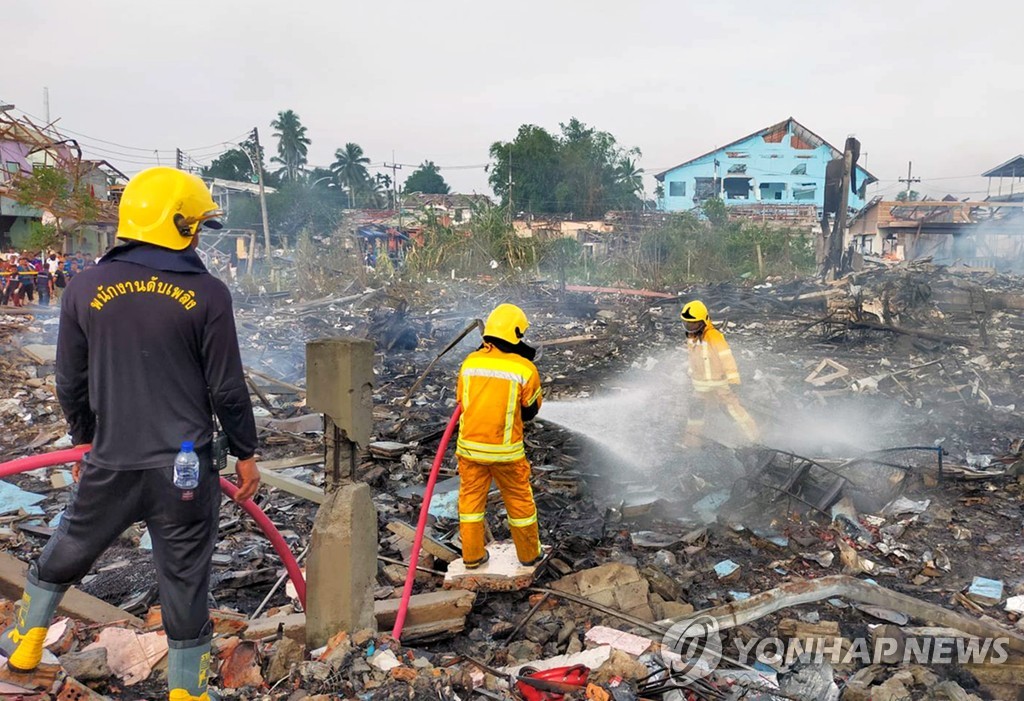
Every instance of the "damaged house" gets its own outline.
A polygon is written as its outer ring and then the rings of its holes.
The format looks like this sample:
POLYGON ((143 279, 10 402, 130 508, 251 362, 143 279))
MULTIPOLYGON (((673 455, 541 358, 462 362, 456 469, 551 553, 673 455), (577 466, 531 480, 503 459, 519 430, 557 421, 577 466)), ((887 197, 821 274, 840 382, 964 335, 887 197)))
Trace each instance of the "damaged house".
MULTIPOLYGON (((818 213, 824 205, 826 168, 829 161, 844 156, 841 151, 790 117, 655 175, 665 188, 660 207, 669 212, 689 210, 700 206, 705 200, 717 197, 723 200, 733 215, 757 217, 767 220, 815 224, 819 218, 818 213)), ((856 169, 857 192, 851 195, 849 207, 857 211, 865 205, 865 186, 878 180, 859 165, 856 169)))
POLYGON ((881 256, 897 261, 929 258, 940 264, 1004 270, 1020 270, 1024 257, 1024 193, 1019 182, 1024 175, 1024 156, 1018 156, 982 174, 989 179, 989 196, 980 201, 962 200, 947 196, 941 200, 923 200, 917 201, 873 199, 850 220, 847 232, 847 244, 861 254, 881 256), (991 194, 993 177, 998 181, 997 194, 991 194))

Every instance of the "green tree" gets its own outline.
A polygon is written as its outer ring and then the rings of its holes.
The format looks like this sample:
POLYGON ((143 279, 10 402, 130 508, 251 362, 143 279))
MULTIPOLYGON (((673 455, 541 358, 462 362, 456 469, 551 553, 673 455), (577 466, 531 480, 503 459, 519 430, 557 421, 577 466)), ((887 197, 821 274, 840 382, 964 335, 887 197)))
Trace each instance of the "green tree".
MULTIPOLYGON (((53 236, 59 239, 80 229, 82 225, 99 221, 116 221, 116 215, 111 204, 97 200, 92 194, 91 188, 82 175, 83 166, 79 160, 57 166, 35 166, 29 174, 21 174, 12 179, 8 187, 10 197, 20 205, 43 210, 53 215, 55 219, 53 236)), ((46 232, 39 232, 37 236, 45 236, 46 232)))
POLYGON ((255 174, 249 157, 240 147, 226 151, 208 165, 202 169, 201 174, 203 178, 215 178, 234 181, 251 182, 255 181, 255 174))
POLYGON ((353 208, 355 204, 355 197, 358 192, 366 190, 369 177, 367 166, 370 162, 369 158, 365 156, 363 149, 356 143, 348 142, 343 149, 337 149, 335 153, 335 162, 329 167, 348 190, 349 208, 353 208))
MULTIPOLYGON (((621 159, 617 167, 617 177, 619 182, 623 187, 627 188, 630 193, 637 196, 642 196, 644 188, 643 185, 643 176, 644 170, 638 166, 636 158, 631 153, 621 159)), ((639 155, 639 150, 635 152, 639 155)))
POLYGON ((503 205, 519 211, 538 212, 550 212, 559 211, 552 195, 560 177, 559 142, 548 131, 539 126, 524 124, 519 128, 516 138, 510 142, 495 142, 490 149, 490 156, 496 163, 490 170, 489 182, 495 194, 501 198, 503 205))
MULTIPOLYGON (((337 187, 329 188, 326 181, 315 184, 311 181, 283 182, 276 191, 267 195, 267 205, 270 228, 279 242, 283 244, 293 244, 304 229, 318 236, 333 232, 339 222, 344 203, 343 193, 337 187)), ((259 230, 261 226, 260 206, 257 197, 233 201, 227 223, 230 228, 259 230)))
POLYGON ((441 175, 437 166, 431 161, 426 161, 411 174, 404 183, 403 190, 409 193, 416 192, 426 194, 450 194, 450 188, 441 175))
POLYGON ((299 180, 307 162, 308 148, 311 142, 307 135, 307 128, 301 124, 299 115, 292 110, 286 110, 278 113, 278 118, 271 122, 271 126, 274 130, 274 137, 278 139, 278 155, 272 158, 272 162, 278 163, 281 167, 278 172, 284 180, 295 182, 299 180))
POLYGON ((920 198, 920 193, 917 191, 911 190, 908 195, 907 191, 904 190, 899 192, 896 196, 896 200, 901 202, 908 201, 918 201, 920 198))
POLYGON ((701 205, 701 211, 704 216, 713 226, 722 227, 728 222, 727 207, 723 200, 717 197, 706 199, 701 205))
POLYGON ((635 161, 641 155, 639 149, 622 149, 611 134, 589 127, 575 117, 560 126, 561 132, 557 137, 534 125, 522 125, 514 141, 494 143, 489 151, 496 164, 490 174, 490 185, 508 207, 509 203, 517 210, 572 214, 585 217, 597 217, 612 209, 633 209, 641 207, 642 173, 635 161))

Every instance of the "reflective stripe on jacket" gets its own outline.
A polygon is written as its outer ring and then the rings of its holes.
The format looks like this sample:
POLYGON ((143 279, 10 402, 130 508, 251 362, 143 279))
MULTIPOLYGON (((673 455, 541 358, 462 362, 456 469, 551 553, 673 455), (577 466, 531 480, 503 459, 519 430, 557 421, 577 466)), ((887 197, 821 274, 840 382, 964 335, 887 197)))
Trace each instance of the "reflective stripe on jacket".
POLYGON ((687 338, 687 345, 689 360, 689 372, 696 392, 708 392, 734 384, 740 384, 740 377, 734 357, 722 333, 709 324, 699 338, 687 338))
POLYGON ((542 395, 538 371, 532 362, 518 355, 504 352, 486 343, 483 348, 470 354, 462 364, 457 385, 457 395, 462 407, 456 455, 469 459, 489 463, 511 462, 525 457, 521 408, 541 403, 542 395))

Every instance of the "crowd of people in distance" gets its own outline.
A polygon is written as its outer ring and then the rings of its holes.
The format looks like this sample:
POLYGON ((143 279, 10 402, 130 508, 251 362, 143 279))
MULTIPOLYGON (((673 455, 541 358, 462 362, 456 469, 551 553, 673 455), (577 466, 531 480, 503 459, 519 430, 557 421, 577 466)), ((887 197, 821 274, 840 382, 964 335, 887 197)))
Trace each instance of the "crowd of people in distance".
POLYGON ((47 306, 58 301, 63 290, 75 274, 95 264, 95 259, 79 251, 72 254, 64 254, 53 251, 28 252, 8 251, 0 253, 0 306, 22 307, 27 304, 35 304, 47 306))

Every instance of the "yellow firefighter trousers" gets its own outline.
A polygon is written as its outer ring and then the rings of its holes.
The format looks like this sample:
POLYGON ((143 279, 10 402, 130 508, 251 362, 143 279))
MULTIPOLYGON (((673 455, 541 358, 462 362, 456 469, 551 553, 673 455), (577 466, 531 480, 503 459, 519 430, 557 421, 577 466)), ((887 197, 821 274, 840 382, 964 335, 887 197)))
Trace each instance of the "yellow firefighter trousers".
POLYGON ((530 483, 531 466, 525 458, 506 463, 486 463, 459 457, 460 488, 458 504, 463 557, 464 561, 470 563, 478 562, 485 557, 484 522, 487 497, 492 479, 497 483, 507 511, 511 534, 519 560, 524 563, 534 560, 541 552, 536 508, 530 483))
POLYGON ((685 445, 692 447, 699 447, 704 432, 707 414, 710 407, 714 406, 725 410, 737 424, 750 442, 757 442, 760 437, 760 431, 756 422, 743 406, 734 392, 729 388, 722 388, 707 392, 695 392, 689 404, 689 412, 686 431, 685 445))

